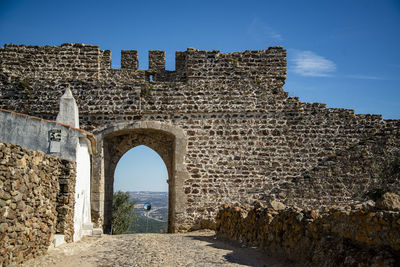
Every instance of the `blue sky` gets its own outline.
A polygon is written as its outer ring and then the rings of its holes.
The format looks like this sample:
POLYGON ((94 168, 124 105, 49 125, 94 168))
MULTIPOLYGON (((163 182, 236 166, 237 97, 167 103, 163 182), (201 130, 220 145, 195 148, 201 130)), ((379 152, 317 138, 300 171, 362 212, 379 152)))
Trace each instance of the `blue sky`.
POLYGON ((117 168, 114 174, 114 191, 147 191, 168 192, 168 186, 167 182, 168 176, 167 169, 161 157, 153 150, 146 146, 141 145, 129 150, 120 160, 117 166, 117 168))
MULTIPOLYGON (((400 119, 400 0, 370 0, 266 1, 236 0, 224 1, 131 1, 74 1, 44 1, 0 0, 0 45, 7 43, 38 45, 59 45, 66 42, 75 42, 99 45, 101 49, 108 49, 112 51, 112 66, 116 68, 120 67, 120 49, 134 49, 139 51, 139 64, 142 69, 147 69, 147 51, 158 49, 167 51, 167 69, 174 69, 174 51, 183 51, 188 47, 225 52, 248 50, 265 49, 270 46, 281 45, 288 51, 288 76, 285 87, 291 96, 299 96, 302 102, 326 102, 328 107, 354 108, 357 113, 382 114, 385 119, 400 119)), ((135 157, 127 155, 128 161, 136 161, 135 157)), ((124 156, 120 164, 126 160, 124 156)), ((166 180, 160 177, 160 181, 166 180)))

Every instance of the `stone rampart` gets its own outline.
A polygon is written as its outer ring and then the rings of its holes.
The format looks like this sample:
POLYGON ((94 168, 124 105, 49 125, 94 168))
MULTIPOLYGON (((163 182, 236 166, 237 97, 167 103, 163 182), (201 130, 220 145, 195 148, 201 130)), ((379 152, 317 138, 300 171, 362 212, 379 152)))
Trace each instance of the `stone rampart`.
POLYGON ((78 44, 64 44, 58 47, 44 46, 34 46, 12 45, 6 45, 0 49, 0 58, 3 71, 8 72, 22 74, 30 73, 34 77, 42 77, 55 78, 55 75, 65 77, 78 77, 93 78, 97 77, 99 69, 102 67, 103 57, 105 51, 100 51, 98 46, 78 44))
POLYGON ((276 210, 262 207, 258 204, 251 208, 243 208, 224 205, 219 212, 217 219, 217 236, 238 241, 248 246, 255 246, 263 248, 270 252, 281 254, 291 260, 298 266, 397 266, 400 259, 400 210, 384 210, 375 207, 373 202, 367 202, 362 205, 325 208, 323 211, 294 209, 276 210))
POLYGON ((0 266, 7 266, 13 263, 18 263, 46 252, 56 233, 65 234, 66 241, 72 241, 73 229, 73 215, 75 183, 75 163, 47 155, 40 151, 31 151, 16 145, 4 143, 0 143, 0 266))
MULTIPOLYGON (((180 204, 185 210, 179 211, 181 231, 200 227, 200 222, 214 221, 216 214, 215 204, 238 202, 250 204, 255 201, 278 200, 286 204, 305 208, 310 205, 322 207, 338 203, 346 203, 358 199, 371 188, 371 173, 361 168, 354 168, 349 172, 342 168, 342 163, 351 167, 345 159, 354 159, 357 155, 353 153, 366 142, 376 143, 394 137, 398 144, 399 121, 383 120, 380 115, 357 115, 353 110, 330 108, 321 103, 303 103, 283 90, 286 76, 286 51, 280 47, 274 47, 264 50, 224 53, 189 48, 185 51, 176 52, 176 71, 165 71, 165 52, 152 50, 149 54, 149 70, 138 70, 138 51, 130 50, 122 51, 121 69, 111 69, 110 64, 111 51, 103 51, 96 46, 66 44, 58 47, 36 47, 8 45, 0 49, 0 80, 1 94, 0 108, 6 109, 54 120, 58 110, 58 100, 67 87, 71 88, 80 110, 80 124, 83 129, 93 131, 101 140, 100 131, 121 124, 131 125, 142 122, 157 122, 183 130, 187 143, 184 155, 179 155, 187 172, 179 189, 184 190, 185 196, 180 204), (361 185, 353 193, 352 184, 361 185), (50 58, 45 57, 48 49, 50 58)), ((92 179, 92 199, 98 202, 93 218, 101 218, 106 184, 114 182, 112 177, 103 178, 100 170, 92 179)), ((397 180, 392 187, 400 191, 400 184, 397 180)), ((395 146, 396 142, 388 142, 387 148, 395 146)), ((98 157, 98 162, 102 161, 101 152, 98 157)), ((102 143, 99 139, 100 152, 102 143)))

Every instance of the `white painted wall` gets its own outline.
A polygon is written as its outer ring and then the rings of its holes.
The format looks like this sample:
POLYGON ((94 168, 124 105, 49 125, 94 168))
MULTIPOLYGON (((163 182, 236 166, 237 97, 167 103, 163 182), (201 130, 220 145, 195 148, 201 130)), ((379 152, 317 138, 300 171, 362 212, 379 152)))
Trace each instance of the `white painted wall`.
POLYGON ((93 228, 91 221, 90 184, 90 172, 91 168, 90 161, 90 153, 88 145, 85 139, 80 138, 79 143, 77 147, 76 158, 77 167, 76 178, 75 196, 74 219, 74 232, 73 241, 75 242, 81 239, 85 235, 90 235, 93 228))

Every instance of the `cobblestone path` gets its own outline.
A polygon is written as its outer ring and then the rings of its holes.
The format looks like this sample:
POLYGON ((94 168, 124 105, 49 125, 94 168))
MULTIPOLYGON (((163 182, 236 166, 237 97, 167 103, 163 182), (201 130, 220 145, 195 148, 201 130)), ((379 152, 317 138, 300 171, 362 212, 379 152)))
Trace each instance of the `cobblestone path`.
POLYGON ((268 256, 266 252, 256 248, 249 248, 228 242, 216 239, 213 231, 197 231, 184 234, 138 234, 111 236, 107 235, 100 237, 86 237, 82 240, 76 243, 64 244, 59 247, 50 249, 48 254, 26 262, 21 266, 28 267, 50 267, 57 266, 61 267, 118 266, 230 266, 290 266, 284 260, 268 256))

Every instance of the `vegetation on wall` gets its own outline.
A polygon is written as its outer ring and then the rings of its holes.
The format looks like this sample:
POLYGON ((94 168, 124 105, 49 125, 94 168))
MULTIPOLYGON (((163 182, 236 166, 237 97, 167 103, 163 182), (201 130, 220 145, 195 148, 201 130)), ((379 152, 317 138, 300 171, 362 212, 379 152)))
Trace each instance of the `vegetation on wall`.
POLYGON ((375 201, 381 197, 384 193, 392 191, 391 187, 396 183, 400 181, 400 151, 391 151, 393 152, 384 151, 383 159, 379 161, 375 161, 372 165, 372 176, 378 180, 379 187, 377 186, 366 193, 366 197, 375 201))
POLYGON ((141 86, 141 95, 142 97, 147 96, 149 95, 151 90, 153 89, 151 85, 149 84, 145 84, 141 86))
POLYGON ((125 192, 118 191, 114 193, 113 197, 112 212, 112 234, 122 234, 127 233, 129 229, 132 222, 136 220, 135 210, 134 207, 135 201, 130 200, 129 193, 125 192))

